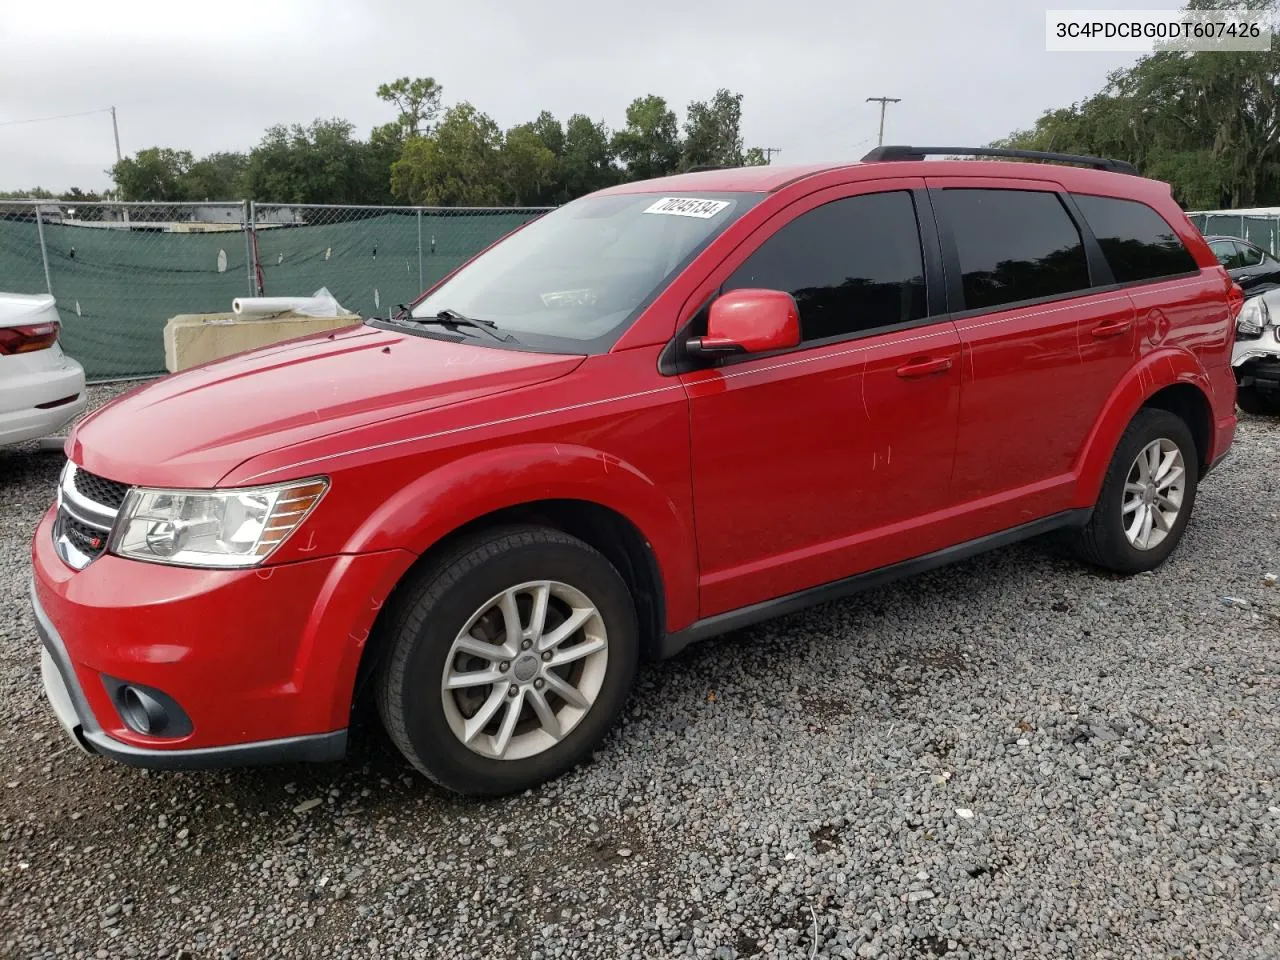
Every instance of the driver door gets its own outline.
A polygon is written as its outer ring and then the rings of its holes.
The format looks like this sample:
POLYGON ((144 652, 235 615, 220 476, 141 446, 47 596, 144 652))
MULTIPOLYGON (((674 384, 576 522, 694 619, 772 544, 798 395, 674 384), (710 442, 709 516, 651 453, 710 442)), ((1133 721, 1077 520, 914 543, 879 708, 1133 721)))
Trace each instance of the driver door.
POLYGON ((797 348, 765 355, 745 355, 682 375, 690 401, 694 507, 700 570, 700 614, 706 617, 840 579, 946 546, 947 526, 929 519, 950 505, 950 482, 958 419, 960 380, 960 337, 944 312, 936 237, 922 179, 901 179, 836 187, 801 199, 763 225, 713 277, 721 289, 764 288, 789 291, 798 303, 802 341, 797 348))

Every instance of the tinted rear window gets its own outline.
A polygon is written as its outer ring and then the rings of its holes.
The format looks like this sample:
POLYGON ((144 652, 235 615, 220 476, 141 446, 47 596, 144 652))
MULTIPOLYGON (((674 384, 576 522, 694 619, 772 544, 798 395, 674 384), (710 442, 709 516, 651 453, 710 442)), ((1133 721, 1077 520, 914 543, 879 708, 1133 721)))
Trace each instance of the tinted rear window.
POLYGON ((1199 267, 1168 222, 1152 208, 1141 202, 1096 196, 1073 194, 1074 199, 1094 234, 1111 268, 1116 281, 1122 283, 1143 281, 1193 272, 1199 267))
POLYGON ((1051 192, 1004 189, 949 188, 941 192, 940 204, 955 241, 962 275, 964 309, 971 310, 1054 296, 1089 288, 1087 260, 1081 236, 1058 196, 1051 192))

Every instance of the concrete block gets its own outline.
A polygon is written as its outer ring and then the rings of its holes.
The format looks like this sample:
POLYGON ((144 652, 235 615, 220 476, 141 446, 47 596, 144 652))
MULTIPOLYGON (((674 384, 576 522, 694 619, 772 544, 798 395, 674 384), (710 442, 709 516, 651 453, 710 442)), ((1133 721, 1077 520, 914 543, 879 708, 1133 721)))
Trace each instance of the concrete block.
POLYGON ((172 373, 245 351, 282 342, 318 332, 324 332, 360 323, 363 319, 355 314, 329 318, 308 317, 287 313, 268 318, 244 319, 229 313, 174 316, 168 320, 163 332, 166 368, 172 373))

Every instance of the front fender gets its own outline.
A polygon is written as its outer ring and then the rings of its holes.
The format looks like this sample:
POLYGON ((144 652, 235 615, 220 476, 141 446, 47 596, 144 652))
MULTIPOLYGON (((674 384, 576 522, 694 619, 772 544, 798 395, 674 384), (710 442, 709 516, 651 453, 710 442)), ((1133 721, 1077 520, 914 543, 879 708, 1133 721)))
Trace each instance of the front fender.
MULTIPOLYGON (((1167 387, 1178 384, 1188 384, 1200 391, 1212 411, 1214 392, 1210 377, 1194 354, 1182 349, 1168 348, 1148 355, 1125 376, 1112 392, 1077 460, 1074 471, 1078 479, 1074 507, 1091 507, 1096 503, 1108 468, 1120 439, 1133 417, 1154 394, 1167 387)), ((1209 451, 1216 450, 1216 420, 1212 413, 1209 419, 1209 451)))
POLYGON ((499 510, 544 500, 583 500, 609 509, 630 521, 650 545, 663 586, 668 630, 679 629, 697 618, 697 571, 691 515, 655 482, 631 464, 608 453, 573 444, 533 443, 482 451, 453 460, 429 472, 395 492, 358 527, 342 550, 346 553, 362 553, 393 549, 407 550, 420 555, 465 524, 499 510))

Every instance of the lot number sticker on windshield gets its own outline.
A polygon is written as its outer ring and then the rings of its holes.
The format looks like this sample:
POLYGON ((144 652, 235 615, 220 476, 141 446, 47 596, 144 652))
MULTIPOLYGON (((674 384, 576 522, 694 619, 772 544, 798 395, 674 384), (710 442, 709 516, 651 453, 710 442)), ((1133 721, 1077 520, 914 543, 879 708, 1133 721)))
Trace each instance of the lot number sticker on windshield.
POLYGON ((725 201, 680 197, 664 197, 651 205, 642 212, 649 214, 657 214, 681 216, 705 219, 710 219, 729 206, 729 202, 725 201))

